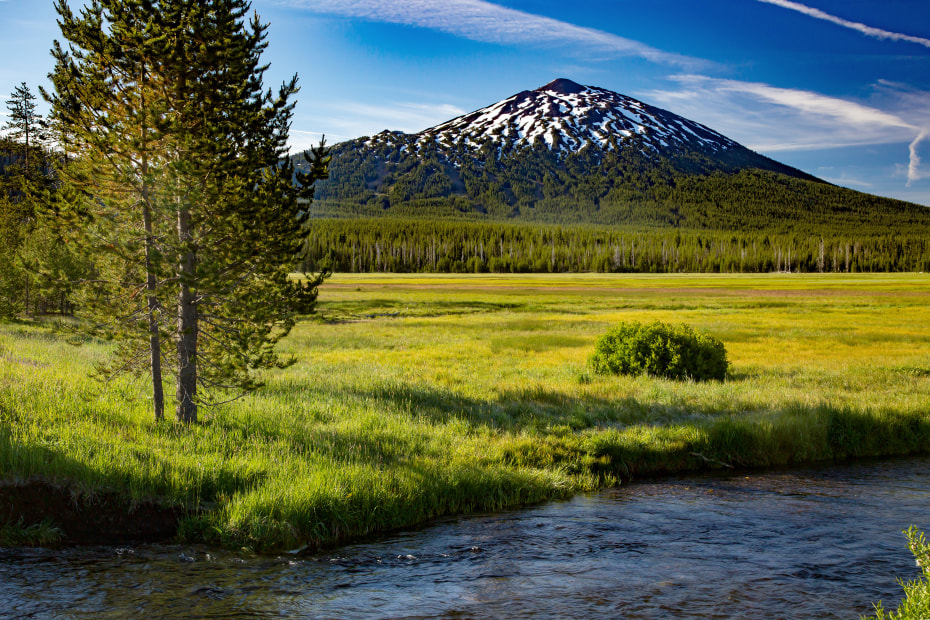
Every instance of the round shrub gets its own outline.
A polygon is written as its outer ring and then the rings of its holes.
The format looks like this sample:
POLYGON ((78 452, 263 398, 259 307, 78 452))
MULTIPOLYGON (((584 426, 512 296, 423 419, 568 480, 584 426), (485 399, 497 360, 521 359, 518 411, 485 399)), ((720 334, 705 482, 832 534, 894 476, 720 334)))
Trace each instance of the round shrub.
POLYGON ((724 380, 728 366, 724 345, 718 340, 707 334, 695 331, 687 325, 656 322, 649 324, 631 322, 620 324, 609 331, 597 341, 591 363, 595 372, 634 375, 646 374, 674 379, 724 380))

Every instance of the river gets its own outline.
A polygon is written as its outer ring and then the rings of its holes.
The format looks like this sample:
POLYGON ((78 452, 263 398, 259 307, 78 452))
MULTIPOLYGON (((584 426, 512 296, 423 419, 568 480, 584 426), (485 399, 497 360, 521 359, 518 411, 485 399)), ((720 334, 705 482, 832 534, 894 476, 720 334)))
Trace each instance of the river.
POLYGON ((912 524, 930 530, 930 458, 911 458, 768 472, 674 478, 635 484, 517 511, 442 520, 424 527, 309 556, 241 557, 234 553, 190 546, 93 547, 58 550, 0 550, 0 617, 69 618, 181 617, 190 618, 268 617, 333 618, 853 618, 870 613, 873 600, 894 608, 903 596, 896 579, 913 579, 920 575, 901 532, 912 524))

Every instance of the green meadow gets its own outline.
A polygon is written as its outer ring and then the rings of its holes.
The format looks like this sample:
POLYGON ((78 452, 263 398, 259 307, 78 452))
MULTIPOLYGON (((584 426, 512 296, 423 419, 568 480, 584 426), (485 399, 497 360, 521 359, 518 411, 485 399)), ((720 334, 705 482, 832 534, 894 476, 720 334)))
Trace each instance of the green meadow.
POLYGON ((424 522, 443 515, 499 510, 663 474, 710 469, 771 467, 851 458, 930 453, 930 274, 611 275, 607 274, 459 275, 336 274, 321 287, 318 312, 298 325, 280 347, 297 360, 291 367, 265 375, 266 386, 256 394, 205 412, 203 423, 192 427, 153 422, 145 377, 124 377, 105 385, 89 377, 94 363, 106 357, 109 343, 74 339, 43 324, 0 324, 0 477, 10 483, 41 479, 67 488, 90 507, 97 493, 119 491, 128 504, 153 499, 188 510, 179 527, 180 539, 267 551, 328 545, 424 522), (731 366, 726 381, 703 383, 596 375, 587 366, 596 339, 617 322, 630 320, 683 322, 723 340, 731 366))

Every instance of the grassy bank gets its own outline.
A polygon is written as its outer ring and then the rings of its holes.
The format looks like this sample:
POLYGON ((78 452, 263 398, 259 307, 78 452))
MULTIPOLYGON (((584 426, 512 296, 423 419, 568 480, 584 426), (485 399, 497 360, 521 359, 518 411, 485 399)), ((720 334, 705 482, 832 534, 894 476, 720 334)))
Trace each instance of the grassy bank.
POLYGON ((325 544, 417 523, 445 514, 491 510, 559 497, 645 475, 723 467, 759 467, 855 457, 929 452, 930 440, 930 275, 615 276, 611 275, 440 276, 336 275, 322 288, 318 316, 298 325, 282 346, 299 360, 291 368, 269 375, 266 389, 250 397, 207 413, 205 424, 190 429, 152 422, 144 380, 122 379, 103 388, 86 376, 94 361, 107 354, 106 343, 69 344, 41 325, 0 325, 0 471, 4 480, 44 479, 73 489, 92 503, 94 494, 116 489, 132 501, 155 498, 193 510, 179 528, 183 538, 263 550, 325 544), (594 375, 586 365, 596 338, 619 320, 688 322, 725 342, 732 366, 726 382, 696 383, 594 375))

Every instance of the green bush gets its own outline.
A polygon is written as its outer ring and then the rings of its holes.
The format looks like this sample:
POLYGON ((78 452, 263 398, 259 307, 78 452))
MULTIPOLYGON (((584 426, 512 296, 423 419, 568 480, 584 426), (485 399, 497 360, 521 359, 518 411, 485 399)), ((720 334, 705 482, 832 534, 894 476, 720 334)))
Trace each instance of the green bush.
POLYGON ((904 532, 908 539, 908 546, 916 559, 917 566, 921 568, 922 576, 913 582, 900 582, 906 595, 896 611, 885 612, 881 602, 874 605, 875 609, 875 615, 869 617, 879 620, 922 620, 930 618, 930 546, 925 539, 924 534, 913 525, 908 530, 904 532))
POLYGON ((634 375, 646 374, 674 379, 724 380, 728 366, 724 345, 718 340, 704 333, 696 332, 686 324, 673 325, 659 322, 648 324, 634 322, 622 323, 608 332, 597 341, 591 363, 595 372, 634 375))

